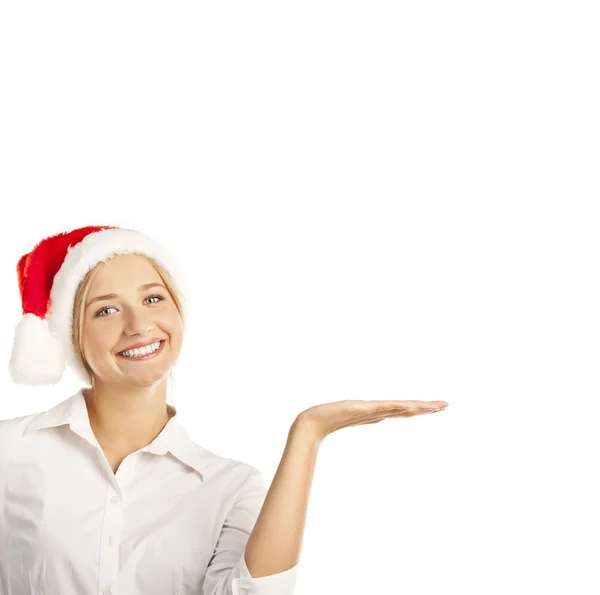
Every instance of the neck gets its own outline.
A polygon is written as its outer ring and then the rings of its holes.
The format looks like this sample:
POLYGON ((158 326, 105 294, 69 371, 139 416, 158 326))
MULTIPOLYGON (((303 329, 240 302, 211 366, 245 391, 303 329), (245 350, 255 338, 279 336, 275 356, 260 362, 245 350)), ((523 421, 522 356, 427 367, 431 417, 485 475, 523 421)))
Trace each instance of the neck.
POLYGON ((93 387, 84 392, 86 405, 91 427, 101 447, 117 450, 135 451, 151 443, 161 432, 175 411, 166 401, 166 379, 156 385, 144 387, 133 387, 107 386, 95 381, 93 387))

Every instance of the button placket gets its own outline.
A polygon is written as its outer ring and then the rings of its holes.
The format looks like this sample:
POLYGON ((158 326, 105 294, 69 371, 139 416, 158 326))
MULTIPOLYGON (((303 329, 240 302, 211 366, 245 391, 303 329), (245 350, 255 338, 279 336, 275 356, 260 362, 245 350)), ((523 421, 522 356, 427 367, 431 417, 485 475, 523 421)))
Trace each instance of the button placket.
POLYGON ((102 595, 113 595, 118 569, 118 537, 121 532, 124 508, 122 504, 125 498, 125 493, 122 489, 122 495, 115 493, 115 489, 113 485, 109 483, 105 507, 106 513, 103 520, 102 533, 103 537, 101 545, 99 567, 100 585, 103 585, 103 590, 98 592, 102 595))

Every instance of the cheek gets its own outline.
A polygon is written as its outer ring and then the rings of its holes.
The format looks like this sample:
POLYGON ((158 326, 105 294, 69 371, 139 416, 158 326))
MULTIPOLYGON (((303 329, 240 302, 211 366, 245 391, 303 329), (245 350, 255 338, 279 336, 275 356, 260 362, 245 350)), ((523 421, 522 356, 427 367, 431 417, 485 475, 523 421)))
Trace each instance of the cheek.
POLYGON ((115 333, 105 324, 102 329, 95 328, 92 323, 86 330, 85 327, 82 336, 82 351, 85 357, 90 361, 96 358, 105 356, 107 352, 111 352, 116 344, 118 336, 115 339, 115 333))
POLYGON ((163 329, 169 336, 172 348, 179 349, 181 346, 183 339, 183 324, 177 310, 174 315, 169 316, 168 320, 165 320, 163 329))
POLYGON ((183 326, 179 317, 173 318, 170 322, 169 329, 169 333, 173 340, 181 340, 182 335, 183 331, 183 326))
POLYGON ((165 330, 171 334, 176 335, 182 333, 183 329, 183 324, 181 318, 177 310, 174 306, 166 315, 164 319, 165 330))

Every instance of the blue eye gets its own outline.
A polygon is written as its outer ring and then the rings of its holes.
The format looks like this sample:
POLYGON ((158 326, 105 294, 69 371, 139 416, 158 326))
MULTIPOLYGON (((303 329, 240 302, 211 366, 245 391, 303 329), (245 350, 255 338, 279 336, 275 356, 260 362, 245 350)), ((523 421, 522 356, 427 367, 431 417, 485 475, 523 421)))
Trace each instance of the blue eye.
MULTIPOLYGON (((112 308, 113 309, 117 309, 113 306, 105 306, 107 307, 103 308, 96 313, 97 318, 98 317, 104 317, 103 313, 102 315, 101 313, 112 308)), ((148 297, 147 300, 154 298, 158 298, 159 302, 152 302, 156 304, 165 299, 163 296, 156 294, 148 297)))

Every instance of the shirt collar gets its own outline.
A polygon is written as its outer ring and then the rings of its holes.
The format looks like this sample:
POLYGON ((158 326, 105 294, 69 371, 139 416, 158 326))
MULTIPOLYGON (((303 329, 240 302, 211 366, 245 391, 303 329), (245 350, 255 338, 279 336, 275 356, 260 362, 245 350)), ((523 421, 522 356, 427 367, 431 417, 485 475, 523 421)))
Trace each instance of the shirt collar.
MULTIPOLYGON (((44 428, 55 427, 68 424, 70 429, 97 447, 100 448, 90 424, 84 393, 85 388, 81 388, 77 393, 46 411, 38 413, 29 424, 25 430, 25 434, 44 428)), ((168 408, 174 412, 159 435, 148 445, 140 450, 159 455, 163 455, 170 452, 181 461, 199 472, 204 480, 207 464, 200 447, 191 440, 179 420, 176 408, 168 404, 168 408)))

